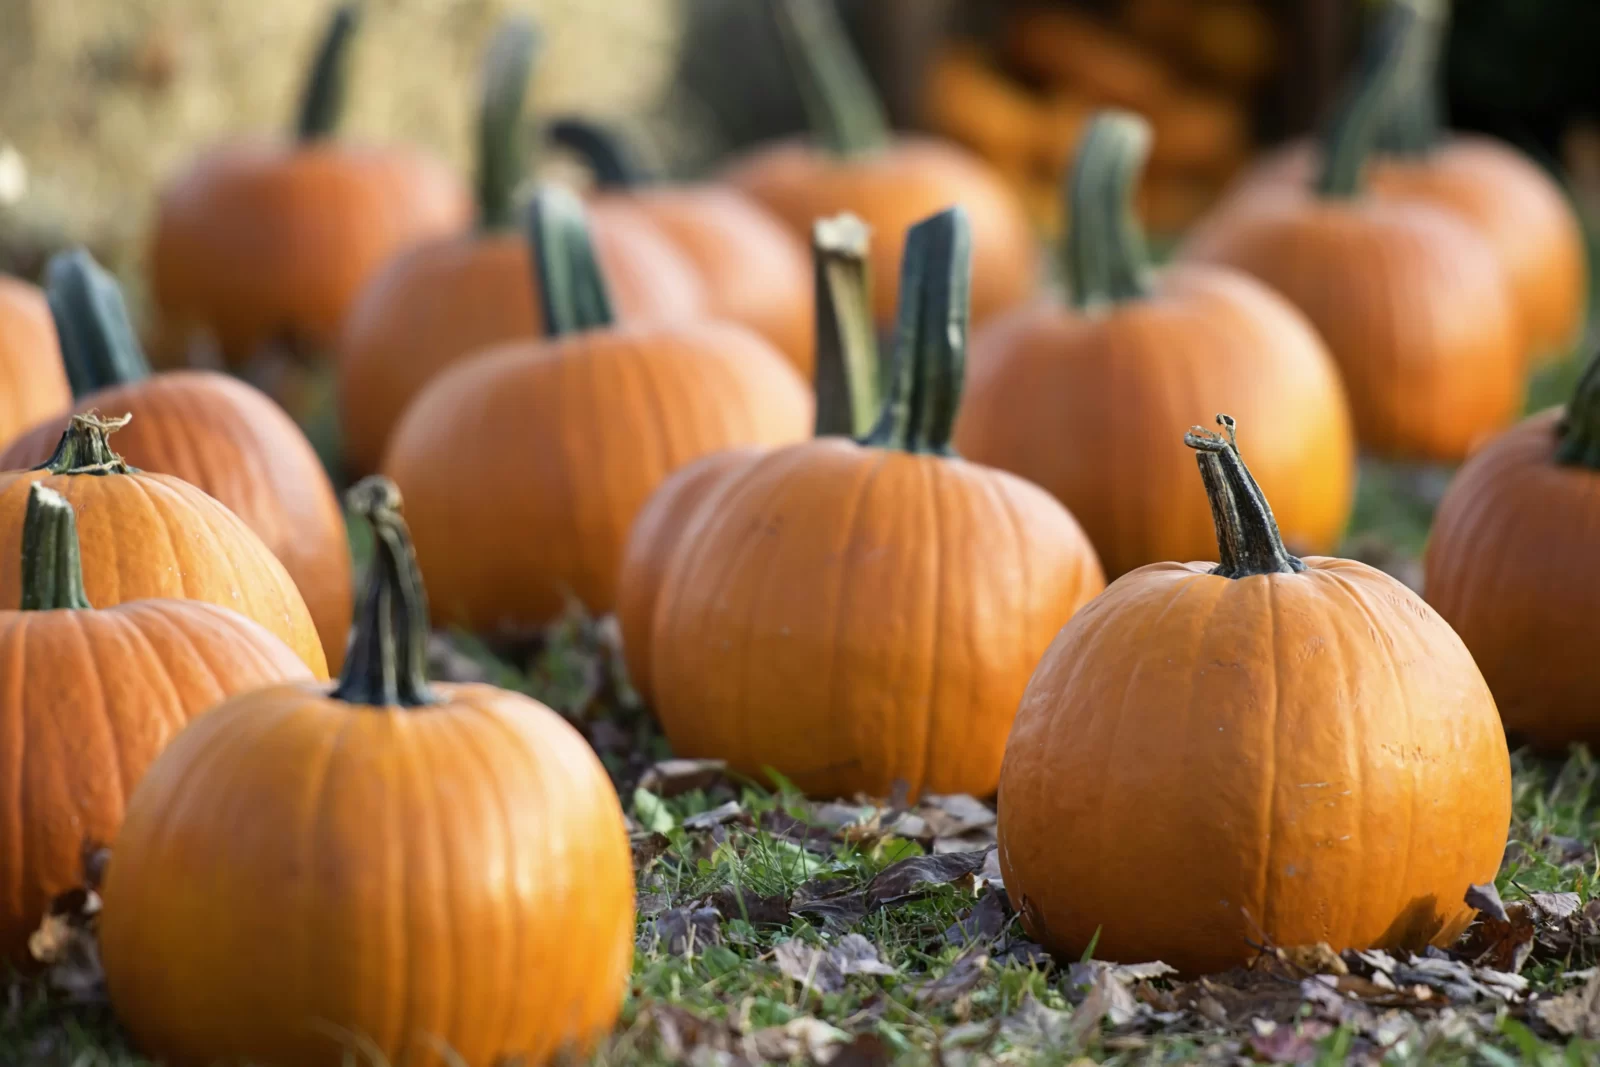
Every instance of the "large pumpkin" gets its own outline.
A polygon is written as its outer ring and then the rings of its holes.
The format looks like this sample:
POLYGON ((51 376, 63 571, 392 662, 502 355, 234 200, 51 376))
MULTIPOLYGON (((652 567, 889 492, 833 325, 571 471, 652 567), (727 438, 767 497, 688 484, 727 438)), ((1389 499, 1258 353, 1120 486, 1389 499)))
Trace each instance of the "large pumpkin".
POLYGON ((905 232, 917 220, 956 203, 966 208, 973 228, 972 315, 977 322, 1030 298, 1039 278, 1037 251, 1025 211, 1003 178, 979 158, 951 143, 923 137, 893 135, 831 6, 811 0, 765 0, 773 13, 811 122, 811 140, 789 140, 759 148, 734 163, 722 174, 725 181, 764 204, 797 234, 806 237, 815 219, 850 211, 863 219, 874 231, 873 274, 884 281, 875 290, 875 313, 880 326, 892 325, 898 298, 897 282, 905 232))
POLYGON ((47 304, 40 292, 26 282, 0 275, 0 448, 38 420, 65 406, 71 398, 47 304))
POLYGON ((653 325, 617 325, 587 231, 583 207, 571 192, 550 186, 536 196, 531 212, 544 298, 545 340, 508 343, 468 359, 433 381, 413 403, 395 433, 383 466, 406 494, 421 567, 430 585, 435 620, 480 631, 521 630, 540 626, 558 616, 572 597, 597 613, 612 610, 625 537, 640 507, 668 473, 704 454, 739 445, 771 445, 800 439, 807 431, 813 408, 804 382, 771 345, 741 326, 707 321, 653 325))
POLYGON ((956 207, 917 225, 908 239, 895 378, 877 426, 860 441, 828 437, 771 451, 728 476, 669 562, 655 611, 649 663, 656 712, 676 753, 719 758, 750 776, 775 769, 809 794, 888 794, 899 781, 911 791, 992 793, 1015 704, 1038 656, 1068 617, 1104 586, 1098 561, 1077 523, 1049 494, 1015 476, 956 458, 949 448, 964 357, 970 235, 964 214, 956 207))
POLYGON ((1152 273, 1131 201, 1151 137, 1145 121, 1124 112, 1101 112, 1090 126, 1066 191, 1071 226, 1062 251, 1072 285, 1068 304, 1043 303, 1009 313, 977 332, 955 443, 962 455, 1021 475, 1052 492, 1084 526, 1111 576, 1160 560, 1206 558, 1215 548, 1210 509, 1174 432, 1221 407, 1247 411, 1262 435, 1260 478, 1273 497, 1286 538, 1297 548, 1324 553, 1335 546, 1350 512, 1355 478, 1353 432, 1337 368, 1313 329, 1293 306, 1254 279, 1227 269, 1195 264, 1152 273))
MULTIPOLYGON (((323 466, 299 427, 268 396, 232 376, 208 371, 176 371, 153 377, 132 331, 117 284, 82 250, 59 255, 48 268, 51 307, 60 326, 64 360, 76 394, 75 412, 116 411, 133 416, 116 440, 124 460, 143 470, 173 475, 208 493, 239 516, 285 566, 309 608, 332 671, 342 664, 352 612, 351 561, 343 514, 323 466)), ((72 413, 63 411, 39 423, 0 452, 0 470, 29 468, 48 460, 72 413)))
POLYGON ((52 456, 41 466, 27 470, 0 471, 0 610, 18 605, 22 592, 15 567, 3 562, 19 558, 22 523, 32 485, 40 482, 68 499, 79 513, 85 586, 91 602, 105 608, 138 599, 163 598, 199 600, 240 612, 286 642, 319 678, 327 677, 326 658, 312 618, 290 575, 244 522, 210 496, 176 476, 138 471, 112 449, 107 436, 127 422, 126 417, 108 420, 92 415, 73 415, 52 456))
POLYGON ((343 145, 333 140, 343 97, 345 60, 357 24, 354 4, 336 10, 308 80, 292 141, 252 140, 227 144, 209 151, 176 176, 161 192, 150 249, 151 291, 160 319, 158 354, 167 362, 179 362, 196 336, 209 336, 232 363, 244 362, 264 344, 285 339, 330 349, 352 300, 375 271, 401 248, 461 228, 468 214, 468 197, 444 164, 409 148, 343 145))
POLYGON ((1162 563, 1126 574, 1067 624, 1046 653, 1022 697, 999 781, 999 861, 1008 893, 1030 935, 1060 957, 1075 958, 1092 944, 1098 958, 1126 962, 1160 959, 1191 975, 1219 971, 1247 961, 1261 944, 1408 949, 1451 945, 1474 916, 1464 897, 1470 885, 1494 880, 1506 842, 1511 806, 1509 757, 1493 700, 1468 651, 1446 622, 1400 582, 1362 563, 1291 555, 1283 545, 1264 497, 1239 458, 1231 419, 1220 417, 1225 436, 1196 429, 1185 439, 1200 452, 1201 473, 1214 509, 1221 563, 1162 563))
POLYGON ((546 1063, 562 1051, 583 1053, 616 1019, 629 973, 634 927, 632 871, 622 811, 604 769, 578 733, 551 710, 529 698, 484 685, 429 685, 425 676, 428 608, 392 485, 373 478, 353 490, 353 507, 375 526, 375 557, 346 671, 335 688, 305 683, 261 689, 221 705, 177 738, 136 790, 107 873, 99 941, 112 1004, 138 1046, 175 1067, 248 1062, 270 1067, 336 1067, 352 1056, 412 1067, 546 1063))

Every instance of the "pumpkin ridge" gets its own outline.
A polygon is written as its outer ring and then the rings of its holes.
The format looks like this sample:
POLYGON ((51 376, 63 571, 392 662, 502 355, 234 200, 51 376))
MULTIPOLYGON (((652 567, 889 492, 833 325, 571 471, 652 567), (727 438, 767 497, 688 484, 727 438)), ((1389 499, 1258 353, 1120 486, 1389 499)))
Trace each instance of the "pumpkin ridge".
POLYGON ((1279 734, 1285 719, 1281 705, 1282 689, 1278 682, 1277 611, 1274 576, 1267 574, 1265 582, 1259 584, 1263 589, 1266 603, 1264 645, 1272 657, 1270 669, 1264 673, 1271 681, 1271 698, 1262 702, 1271 709, 1271 717, 1262 735, 1269 739, 1270 750, 1261 761, 1264 781, 1266 844, 1262 851, 1262 863, 1258 878, 1257 896, 1262 912, 1259 917, 1246 916, 1247 920, 1260 923, 1263 930, 1276 928, 1277 895, 1272 892, 1272 873, 1276 865, 1276 852, 1282 836, 1278 831, 1277 789, 1279 776, 1278 755, 1283 746, 1279 734))
MULTIPOLYGON (((121 797, 125 808, 130 776, 122 761, 122 755, 125 751, 107 695, 99 660, 96 639, 90 633, 82 610, 62 612, 63 618, 68 619, 82 647, 82 655, 90 668, 81 675, 91 681, 94 688, 94 698, 88 704, 98 707, 110 742, 112 758, 106 761, 114 768, 115 795, 121 797)), ((116 817, 120 820, 123 811, 118 811, 116 817)), ((95 842, 101 846, 110 842, 95 842)), ((118 638, 127 639, 119 633, 118 638)))
MULTIPOLYGON (((924 733, 921 764, 916 768, 916 796, 929 786, 929 770, 934 764, 937 731, 941 721, 940 709, 941 699, 938 683, 944 640, 936 622, 931 628, 932 640, 928 655, 928 699, 922 719, 924 733)), ((945 587, 943 494, 939 491, 937 476, 928 463, 918 463, 922 470, 923 494, 928 501, 933 514, 928 537, 935 575, 931 619, 942 619, 947 597, 945 587)))

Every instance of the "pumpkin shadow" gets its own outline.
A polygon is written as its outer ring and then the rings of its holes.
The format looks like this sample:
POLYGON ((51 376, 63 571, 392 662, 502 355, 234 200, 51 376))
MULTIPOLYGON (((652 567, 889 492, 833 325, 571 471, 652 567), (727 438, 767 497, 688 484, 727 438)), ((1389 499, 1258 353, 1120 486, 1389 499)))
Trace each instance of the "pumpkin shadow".
POLYGON ((1436 894, 1413 898, 1383 933, 1373 943, 1374 947, 1386 949, 1400 949, 1420 953, 1441 935, 1455 916, 1444 914, 1436 894))

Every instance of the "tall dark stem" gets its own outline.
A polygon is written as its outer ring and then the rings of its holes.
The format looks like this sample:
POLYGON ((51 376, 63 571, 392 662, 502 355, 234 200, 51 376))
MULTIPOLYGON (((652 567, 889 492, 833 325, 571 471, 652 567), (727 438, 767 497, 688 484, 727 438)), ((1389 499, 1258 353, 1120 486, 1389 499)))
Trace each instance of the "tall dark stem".
POLYGON ((106 387, 141 381, 152 373, 132 325, 119 285, 84 249, 78 248, 52 256, 46 271, 46 295, 59 338, 64 366, 75 398, 106 387))
POLYGON ((47 471, 52 474, 85 475, 108 475, 137 473, 137 469, 129 465, 110 446, 108 436, 131 422, 131 413, 114 418, 102 418, 95 411, 79 415, 73 415, 52 456, 35 470, 47 471))
POLYGON ((1323 168, 1316 185, 1319 196, 1332 199, 1347 199, 1359 196, 1363 188, 1363 172, 1397 87, 1405 83, 1405 73, 1417 52, 1417 35, 1412 32, 1417 20, 1417 10, 1404 2, 1387 7, 1377 28, 1363 48, 1360 67, 1346 91, 1346 95, 1323 140, 1323 168))
POLYGON ((37 481, 32 485, 24 520, 21 560, 22 577, 20 606, 23 611, 82 610, 91 608, 84 588, 79 544, 74 512, 69 502, 59 493, 37 481))
POLYGON ((1064 267, 1074 305, 1082 311, 1144 298, 1151 294, 1150 267, 1144 232, 1134 213, 1133 197, 1150 148, 1151 130, 1146 120, 1127 112, 1110 110, 1099 112, 1090 124, 1064 187, 1070 224, 1063 248, 1064 267))
POLYGON ((890 127, 881 101, 840 20, 833 0, 766 0, 782 39, 788 64, 804 105, 811 134, 826 150, 840 157, 867 155, 884 148, 890 140, 890 127))
POLYGON ((1449 21, 1449 6, 1446 0, 1388 0, 1392 4, 1409 5, 1416 11, 1416 20, 1412 30, 1415 40, 1410 59, 1380 123, 1375 145, 1377 153, 1410 158, 1425 157, 1438 147, 1445 137, 1446 118, 1441 83, 1440 63, 1449 21))
POLYGON ((608 326, 615 322, 608 290, 595 252, 582 202, 571 190, 552 184, 541 187, 528 207, 528 236, 531 259, 535 266, 539 302, 543 315, 546 336, 553 337, 608 326))
POLYGON ((1600 470, 1600 351, 1587 364, 1575 388, 1558 427, 1557 461, 1565 465, 1586 467, 1593 470, 1600 470))
POLYGON ((817 401, 815 435, 859 436, 871 431, 881 407, 877 336, 871 308, 869 254, 870 230, 854 215, 844 214, 814 223, 812 248, 815 277, 816 315, 816 339, 814 381, 817 401))
POLYGON ((960 401, 967 342, 971 263, 971 229, 965 210, 958 205, 916 224, 909 231, 904 254, 893 360, 893 377, 883 409, 873 430, 862 439, 863 444, 917 453, 954 454, 950 441, 960 401))
POLYGON ((528 85, 538 38, 532 22, 523 17, 509 18, 494 35, 484 59, 477 126, 478 156, 476 183, 480 227, 487 230, 511 227, 515 221, 514 194, 526 169, 528 148, 523 119, 528 85))
POLYGON ((545 126, 545 138, 550 144, 574 153, 581 158, 600 189, 631 189, 650 184, 655 178, 640 161, 632 148, 621 134, 596 122, 572 116, 553 119, 545 126))
POLYGON ((336 130, 342 114, 347 85, 350 47, 359 24, 359 4, 347 3, 335 9, 321 40, 302 92, 295 128, 295 139, 303 144, 331 137, 336 130))
POLYGON ((1210 500, 1218 538, 1220 564, 1212 573, 1234 579, 1274 573, 1296 573, 1305 570, 1305 564, 1286 550, 1270 506, 1241 457, 1237 444, 1234 419, 1226 415, 1216 416, 1221 434, 1195 426, 1184 436, 1184 443, 1199 452, 1200 470, 1210 500))
POLYGON ((374 475, 361 481, 347 493, 348 508, 371 524, 374 537, 374 554, 348 657, 332 697, 347 703, 373 707, 423 707, 439 702, 426 677, 427 647, 430 630, 428 605, 409 531, 400 513, 401 497, 393 481, 374 475))

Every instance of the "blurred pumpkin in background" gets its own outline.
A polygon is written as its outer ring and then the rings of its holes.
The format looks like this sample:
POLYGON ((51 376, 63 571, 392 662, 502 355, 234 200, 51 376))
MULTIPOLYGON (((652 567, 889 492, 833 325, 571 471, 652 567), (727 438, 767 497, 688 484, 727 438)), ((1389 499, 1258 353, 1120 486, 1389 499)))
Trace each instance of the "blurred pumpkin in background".
POLYGON ((70 403, 71 394, 47 304, 41 292, 34 285, 0 274, 0 449, 37 421, 70 403))

